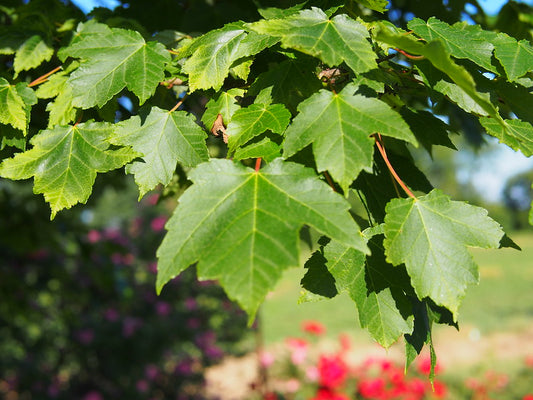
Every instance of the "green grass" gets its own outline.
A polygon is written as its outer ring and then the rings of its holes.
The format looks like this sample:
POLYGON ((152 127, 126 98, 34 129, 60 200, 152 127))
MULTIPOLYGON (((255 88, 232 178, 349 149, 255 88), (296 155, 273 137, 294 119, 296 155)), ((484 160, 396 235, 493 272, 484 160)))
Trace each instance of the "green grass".
MULTIPOLYGON (((468 290, 460 312, 459 320, 462 327, 475 327, 482 335, 498 331, 520 330, 532 321, 533 313, 533 232, 511 235, 512 239, 522 248, 522 252, 512 249, 487 250, 473 249, 473 254, 480 268, 481 282, 479 286, 472 287, 468 290)), ((263 332, 266 343, 278 342, 289 336, 300 336, 300 326, 302 321, 311 319, 320 321, 328 328, 328 336, 333 338, 342 332, 349 333, 357 343, 373 343, 368 333, 360 328, 355 305, 345 293, 335 299, 310 303, 297 304, 300 293, 299 282, 304 273, 304 268, 288 270, 275 290, 270 294, 262 308, 261 313, 263 332)))

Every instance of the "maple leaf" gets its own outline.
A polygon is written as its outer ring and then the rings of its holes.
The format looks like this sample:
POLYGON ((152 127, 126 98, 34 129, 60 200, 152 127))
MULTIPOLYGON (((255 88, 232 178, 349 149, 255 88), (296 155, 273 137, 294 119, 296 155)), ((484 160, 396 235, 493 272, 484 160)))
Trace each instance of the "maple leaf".
POLYGON ((105 25, 95 23, 86 25, 81 24, 73 41, 68 47, 62 49, 59 54, 60 58, 64 60, 68 57, 79 58, 81 62, 79 68, 72 73, 68 81, 72 87, 73 95, 73 105, 84 109, 96 106, 101 107, 124 88, 131 90, 139 99, 141 104, 154 94, 156 87, 164 78, 165 64, 170 61, 170 55, 162 44, 153 41, 146 43, 139 32, 116 28, 110 28, 105 25))
POLYGON ((106 141, 113 129, 111 124, 99 122, 87 122, 73 126, 64 126, 42 131, 30 140, 33 148, 3 161, 0 165, 0 176, 14 180, 27 179, 34 176, 34 193, 42 193, 51 207, 51 220, 62 208, 69 208, 78 202, 85 203, 91 193, 97 172, 106 172, 121 167, 138 155, 129 148, 109 150, 109 143, 106 141))
POLYGON ((29 123, 31 106, 38 102, 32 89, 28 88, 26 83, 20 83, 16 85, 11 85, 8 81, 3 78, 0 78, 0 123, 8 124, 21 131, 25 134, 27 133, 27 128, 29 123))
POLYGON ((218 91, 232 68, 239 64, 239 60, 257 53, 275 44, 278 40, 267 35, 260 35, 255 32, 247 33, 242 23, 230 23, 220 29, 211 31, 197 38, 186 46, 180 49, 180 57, 191 56, 184 62, 182 70, 189 75, 189 86, 191 91, 213 88, 218 91))
POLYGON ((237 148, 241 146, 254 137, 268 130, 279 134, 283 133, 289 122, 291 116, 289 111, 281 104, 272 104, 268 105, 260 104, 253 104, 248 107, 237 110, 233 115, 231 121, 227 126, 228 144, 229 152, 233 152, 237 148))
POLYGON ((141 197, 148 191, 152 189, 158 184, 168 185, 174 173, 178 162, 187 167, 192 167, 208 159, 208 151, 205 142, 207 134, 196 124, 193 116, 184 111, 169 112, 153 106, 144 122, 138 115, 119 123, 110 138, 111 143, 124 146, 131 146, 137 153, 142 154, 142 161, 136 161, 126 167, 126 171, 135 175, 135 180, 139 188, 141 197))
POLYGON ((264 20, 246 25, 251 29, 257 32, 281 38, 281 43, 283 47, 294 49, 313 56, 317 57, 329 66, 336 66, 344 62, 356 73, 366 72, 377 67, 375 60, 376 56, 368 40, 369 36, 367 29, 363 24, 350 18, 344 14, 337 15, 331 19, 319 8, 313 8, 300 11, 285 18, 264 20))
POLYGON ((158 266, 157 289, 159 293, 164 284, 196 261, 199 279, 217 279, 231 298, 237 301, 248 313, 252 321, 259 305, 278 280, 285 268, 298 265, 299 242, 298 233, 301 227, 306 224, 340 242, 366 252, 367 248, 354 221, 348 212, 350 206, 344 198, 336 193, 311 170, 299 165, 277 159, 258 172, 228 160, 214 160, 199 165, 188 176, 195 183, 180 197, 179 204, 167 225, 168 232, 158 250, 158 266))
POLYGON ((530 123, 516 119, 512 120, 505 120, 505 125, 503 126, 492 119, 488 118, 480 118, 480 122, 489 134, 499 139, 500 142, 506 144, 513 149, 518 151, 519 150, 527 157, 533 155, 533 127, 530 123))
POLYGON ((374 147, 374 139, 369 136, 375 132, 407 141, 417 146, 416 139, 403 119, 385 103, 377 99, 355 94, 357 87, 349 84, 340 93, 336 94, 326 90, 322 90, 302 102, 298 107, 299 113, 285 132, 285 140, 283 144, 284 157, 289 157, 306 146, 312 143, 318 171, 328 171, 346 192, 348 187, 362 169, 371 170, 374 147))
POLYGON ((494 47, 486 33, 492 34, 492 32, 485 32, 478 26, 469 25, 465 22, 458 22, 452 26, 434 17, 430 17, 427 22, 417 18, 412 19, 408 24, 408 28, 427 41, 438 39, 442 41, 447 51, 453 56, 457 58, 468 59, 489 71, 496 73, 497 71, 491 62, 494 47))
POLYGON ((499 224, 487 216, 487 210, 461 202, 453 201, 436 188, 427 195, 417 198, 393 199, 386 207, 384 244, 387 261, 395 265, 404 263, 411 278, 411 282, 419 298, 430 297, 436 304, 444 306, 451 311, 456 319, 461 299, 465 293, 467 286, 478 282, 479 276, 478 267, 467 250, 467 246, 486 248, 498 248, 503 232, 499 224))
POLYGON ((33 35, 22 44, 17 51, 13 63, 13 67, 15 72, 14 77, 16 78, 21 71, 35 68, 45 61, 49 61, 54 53, 54 49, 47 45, 43 39, 38 35, 33 35))

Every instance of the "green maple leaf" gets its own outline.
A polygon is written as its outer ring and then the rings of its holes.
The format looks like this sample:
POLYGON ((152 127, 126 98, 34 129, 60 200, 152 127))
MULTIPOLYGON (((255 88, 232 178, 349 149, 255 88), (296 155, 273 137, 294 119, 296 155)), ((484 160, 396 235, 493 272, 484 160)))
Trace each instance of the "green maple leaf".
POLYGON ((480 122, 489 134, 499 139, 501 143, 505 143, 514 150, 519 150, 527 157, 533 155, 533 127, 530 123, 516 119, 512 120, 505 120, 505 125, 504 126, 490 118, 480 118, 480 122))
POLYGON ((72 89, 68 82, 70 73, 78 67, 78 63, 72 63, 68 68, 55 74, 48 78, 48 80, 39 86, 36 92, 37 97, 46 99, 55 97, 54 101, 47 104, 46 110, 50 112, 49 116, 48 127, 52 127, 56 125, 66 125, 75 120, 76 116, 76 110, 72 104, 73 98, 72 89))
MULTIPOLYGON (((213 88, 219 91, 231 68, 240 64, 239 60, 258 53, 266 48, 275 44, 278 40, 267 35, 261 35, 254 32, 246 33, 242 23, 230 23, 220 29, 211 31, 199 37, 184 47, 180 49, 180 57, 191 56, 184 62, 182 70, 189 75, 189 86, 191 91, 213 88)), ((236 71, 242 72, 241 68, 236 71)))
POLYGON ((139 99, 141 104, 154 94, 156 87, 164 78, 165 64, 170 61, 170 55, 162 44, 154 42, 146 42, 138 32, 115 28, 109 28, 101 24, 90 24, 87 33, 82 25, 78 30, 78 34, 69 46, 61 50, 59 54, 60 58, 65 59, 69 57, 81 59, 80 67, 71 74, 68 82, 72 86, 74 106, 86 109, 95 106, 101 107, 124 88, 131 90, 139 99))
POLYGON ((518 42, 513 38, 503 33, 499 33, 494 40, 495 49, 494 53, 496 58, 499 60, 503 67, 509 80, 514 81, 526 74, 528 72, 533 70, 533 46, 526 40, 522 40, 518 42))
POLYGON ((241 108, 236 98, 244 95, 244 90, 236 88, 232 88, 226 92, 220 92, 213 96, 206 105, 206 110, 202 116, 201 120, 207 128, 210 131, 217 118, 218 114, 221 114, 224 124, 227 125, 230 121, 233 114, 241 108))
POLYGON ((240 147, 254 137, 268 130, 279 134, 283 133, 289 122, 291 116, 289 111, 281 104, 272 104, 268 105, 260 104, 253 104, 248 107, 240 109, 233 114, 231 121, 227 127, 228 143, 229 153, 234 152, 236 148, 240 147))
POLYGON ((338 292, 347 291, 357 306, 361 326, 367 329, 373 338, 387 349, 402 335, 411 333, 413 329, 413 320, 410 301, 404 292, 404 286, 409 287, 408 279, 404 271, 393 267, 385 262, 381 245, 373 239, 369 243, 372 255, 368 256, 357 250, 334 241, 330 242, 323 250, 328 269, 334 279, 338 292))
POLYGON ((284 155, 287 158, 306 146, 312 143, 318 171, 328 171, 345 191, 362 169, 371 171, 374 146, 374 139, 369 136, 375 132, 407 141, 417 146, 417 141, 407 125, 398 113, 392 110, 386 103, 374 98, 369 98, 353 93, 358 89, 353 85, 347 85, 340 93, 336 94, 326 90, 320 91, 301 103, 298 108, 299 112, 285 133, 286 138, 283 145, 284 155))
POLYGON ((34 178, 34 193, 44 193, 45 200, 50 203, 52 220, 59 210, 69 208, 79 202, 85 203, 91 193, 97 172, 106 172, 120 167, 138 155, 128 148, 116 150, 109 150, 109 144, 106 140, 114 129, 111 124, 96 122, 88 122, 73 126, 58 126, 53 129, 42 131, 31 139, 32 149, 16 155, 12 158, 4 160, 0 167, 0 176, 14 180, 34 178))
POLYGON ((437 304, 445 307, 451 311, 456 319, 461 300, 465 293, 467 286, 478 282, 479 276, 478 268, 467 250, 467 246, 486 248, 498 248, 503 232, 499 224, 487 216, 487 210, 460 202, 452 201, 439 190, 434 190, 427 195, 419 198, 393 199, 386 208, 384 245, 388 262, 397 265, 404 263, 411 278, 411 282, 419 298, 429 297, 437 304))
POLYGON ((21 88, 22 83, 15 85, 11 85, 8 81, 3 78, 0 78, 0 123, 7 124, 26 133, 29 120, 27 112, 27 106, 20 92, 21 88))
POLYGON ((408 23, 408 28, 427 41, 431 41, 437 39, 441 40, 447 50, 453 57, 470 60, 489 71, 496 73, 497 71, 491 62, 494 46, 491 42, 491 36, 494 32, 488 32, 484 31, 478 26, 469 25, 465 22, 458 22, 452 26, 434 17, 430 17, 426 22, 419 18, 415 18, 408 23))
POLYGON ((21 71, 35 68, 45 61, 49 61, 54 53, 54 49, 47 45, 43 39, 38 35, 33 35, 24 42, 17 50, 14 60, 13 65, 15 73, 14 75, 15 79, 21 71))
POLYGON ((253 158, 263 158, 266 162, 270 162, 277 158, 281 156, 280 147, 279 145, 271 140, 267 137, 263 137, 260 141, 249 144, 244 147, 238 148, 233 155, 233 159, 237 160, 241 160, 253 158))
POLYGON ((386 11, 387 10, 388 0, 356 0, 363 5, 368 8, 382 13, 386 11))
POLYGON ((170 112, 153 106, 151 111, 143 122, 139 116, 135 116, 125 121, 120 122, 110 139, 111 143, 124 146, 130 146, 137 152, 142 155, 142 161, 136 161, 126 167, 126 171, 135 175, 135 180, 139 188, 141 197, 148 191, 153 189, 159 182, 166 186, 172 178, 178 162, 187 167, 192 167, 208 159, 208 151, 205 143, 206 133, 196 124, 193 116, 184 111, 170 112))
POLYGON ((285 268, 298 265, 299 242, 298 233, 304 224, 347 245, 363 251, 367 249, 356 224, 348 212, 349 204, 316 176, 315 172, 300 165, 276 159, 258 172, 228 160, 214 160, 199 165, 188 176, 195 183, 181 196, 175 212, 167 224, 168 232, 158 250, 158 266, 157 289, 159 293, 164 284, 196 261, 199 279, 217 279, 231 298, 237 301, 248 313, 252 321, 259 305, 278 280, 285 268))
POLYGON ((281 19, 262 20, 248 25, 253 31, 281 38, 281 45, 286 48, 291 48, 316 57, 330 66, 336 66, 344 62, 356 73, 366 72, 377 67, 376 60, 376 55, 368 41, 369 35, 365 26, 361 23, 352 19, 345 14, 337 15, 330 20, 321 9, 313 7, 281 19))

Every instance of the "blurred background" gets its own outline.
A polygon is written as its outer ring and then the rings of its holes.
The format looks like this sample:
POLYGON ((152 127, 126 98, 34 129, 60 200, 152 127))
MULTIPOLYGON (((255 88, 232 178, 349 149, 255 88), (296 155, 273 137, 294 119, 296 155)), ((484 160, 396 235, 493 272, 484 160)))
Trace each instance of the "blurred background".
MULTIPOLYGON (((479 127, 458 111, 453 120, 445 120, 462 135, 451 135, 459 153, 447 148, 435 148, 432 159, 423 151, 412 153, 431 182, 451 196, 486 208, 523 250, 472 250, 481 272, 481 284, 469 290, 460 311, 460 332, 450 327, 437 327, 433 339, 439 362, 436 385, 428 387, 426 354, 404 378, 394 377, 393 372, 402 372, 403 346, 401 342, 385 352, 359 326, 356 307, 346 294, 325 302, 301 303, 299 282, 304 273, 303 267, 289 270, 265 302, 253 327, 246 327, 246 317, 214 282, 197 282, 193 267, 168 284, 161 296, 155 296, 155 252, 164 234, 164 224, 176 204, 172 193, 153 192, 138 203, 138 191, 131 178, 118 171, 99 177, 88 204, 60 212, 53 222, 49 221, 50 212, 42 197, 32 194, 32 182, 0 181, 0 257, 0 399, 78 399, 87 400, 122 399, 154 399, 329 398, 320 389, 355 381, 354 398, 382 399, 533 399, 533 228, 527 222, 532 197, 533 161, 481 135, 479 127)), ((511 14, 531 11, 516 2, 480 1, 492 24, 511 14)), ((143 2, 94 1, 78 0, 72 2, 87 14, 96 6, 101 14, 119 6, 131 9, 143 7, 143 2)), ((532 33, 533 18, 520 18, 532 33)), ((215 2, 191 2, 198 6, 211 7, 215 2)), ((311 249, 302 248, 302 260, 308 257, 311 249)), ((237 15, 246 15, 247 5, 236 11, 237 15)), ((213 19, 208 23, 216 25, 225 22, 213 19)))

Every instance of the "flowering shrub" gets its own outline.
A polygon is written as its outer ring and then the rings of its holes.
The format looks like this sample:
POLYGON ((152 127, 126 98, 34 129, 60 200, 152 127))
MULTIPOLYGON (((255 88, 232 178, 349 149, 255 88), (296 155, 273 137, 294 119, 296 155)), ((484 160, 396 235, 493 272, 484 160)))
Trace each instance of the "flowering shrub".
POLYGON ((122 209, 103 217, 95 214, 93 221, 99 218, 108 224, 89 227, 75 211, 57 221, 52 231, 38 229, 40 221, 49 217, 39 213, 37 203, 33 201, 31 215, 22 226, 16 214, 9 212, 9 204, 25 203, 24 197, 0 187, 0 199, 5 215, 1 229, 0 253, 3 261, 0 267, 0 355, 0 399, 63 399, 95 400, 118 399, 193 399, 202 397, 203 368, 219 361, 227 351, 236 352, 246 327, 246 317, 226 297, 218 286, 208 282, 197 282, 194 272, 187 272, 171 283, 173 290, 165 290, 158 298, 154 288, 156 265, 152 258, 161 239, 167 215, 163 207, 151 205, 157 199, 146 197, 139 209, 127 211, 127 204, 121 203, 122 209), (116 223, 115 219, 121 211, 129 217, 116 223), (14 245, 6 245, 12 237, 14 245))
POLYGON ((276 359, 272 353, 264 352, 260 360, 263 366, 268 369, 270 380, 270 390, 263 396, 264 400, 428 400, 533 400, 533 358, 528 357, 519 372, 511 376, 500 372, 488 371, 478 378, 469 377, 461 381, 442 378, 442 367, 438 363, 435 367, 436 378, 431 382, 429 378, 431 363, 430 357, 419 357, 415 364, 405 374, 404 367, 388 359, 371 357, 358 364, 349 363, 349 355, 351 344, 347 335, 340 335, 338 350, 332 353, 317 352, 312 342, 326 331, 319 322, 307 321, 301 325, 305 337, 288 338, 285 342, 285 354, 276 359))
POLYGON ((351 364, 347 358, 351 345, 348 336, 342 334, 339 338, 339 349, 333 353, 316 353, 312 346, 312 340, 325 333, 325 329, 319 322, 307 321, 302 324, 302 330, 307 337, 288 338, 285 342, 287 352, 285 356, 275 362, 271 353, 264 353, 260 360, 265 368, 269 370, 272 383, 275 390, 267 394, 267 399, 282 398, 289 399, 334 400, 364 399, 373 400, 411 400, 444 399, 448 392, 446 385, 437 379, 431 384, 429 376, 430 359, 420 358, 413 373, 406 375, 402 366, 385 359, 370 358, 358 366, 351 364))

